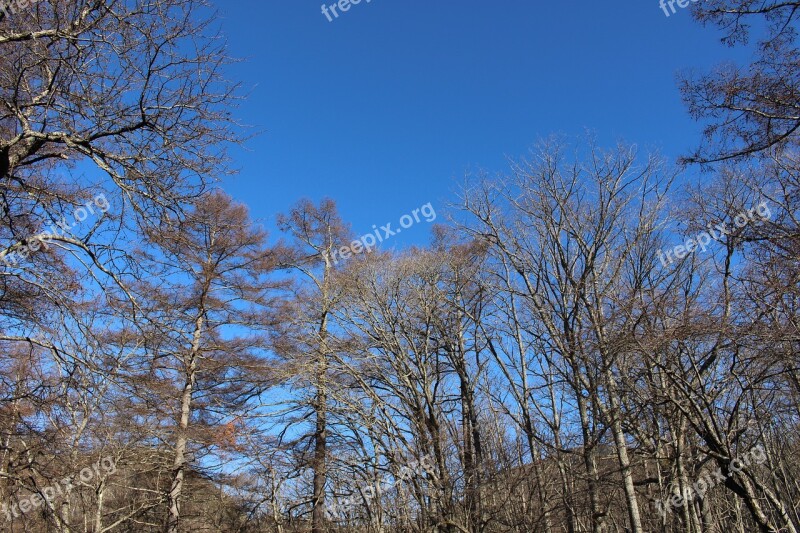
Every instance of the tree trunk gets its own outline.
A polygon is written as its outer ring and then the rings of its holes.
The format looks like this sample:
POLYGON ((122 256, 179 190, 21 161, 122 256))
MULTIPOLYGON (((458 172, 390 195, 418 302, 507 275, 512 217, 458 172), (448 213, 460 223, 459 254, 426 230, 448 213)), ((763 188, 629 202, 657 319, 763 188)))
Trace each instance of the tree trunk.
POLYGON ((314 455, 312 464, 313 474, 313 497, 312 520, 312 533, 323 533, 324 529, 325 509, 325 489, 327 474, 327 396, 323 385, 318 391, 315 403, 316 423, 314 437, 314 455))
POLYGON ((617 387, 610 369, 606 367, 606 379, 608 383, 611 408, 611 426, 621 472, 631 528, 632 533, 643 533, 639 508, 634 485, 631 465, 621 421, 622 411, 616 392, 617 387))
POLYGON ((181 411, 173 465, 173 477, 168 499, 169 510, 165 529, 166 533, 178 533, 178 528, 180 517, 180 499, 182 491, 185 473, 186 455, 188 440, 187 431, 191 415, 193 390, 196 379, 197 365, 197 356, 199 352, 203 325, 203 311, 201 311, 195 322, 192 346, 185 372, 186 379, 181 398, 181 411))
POLYGON ((593 440, 591 434, 591 429, 586 401, 580 390, 575 390, 576 394, 581 422, 583 442, 584 447, 583 452, 584 467, 586 471, 589 496, 592 530, 593 533, 603 533, 603 525, 605 521, 604 513, 600 513, 597 491, 597 481, 598 477, 593 440))

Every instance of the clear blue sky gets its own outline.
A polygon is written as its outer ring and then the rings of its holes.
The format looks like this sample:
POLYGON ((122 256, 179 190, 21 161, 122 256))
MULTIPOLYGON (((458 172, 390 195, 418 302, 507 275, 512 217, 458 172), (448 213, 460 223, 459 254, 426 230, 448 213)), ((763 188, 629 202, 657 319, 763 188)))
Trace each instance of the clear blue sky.
MULTIPOLYGON (((230 68, 229 77, 242 82, 249 95, 236 116, 265 133, 247 143, 248 150, 234 152, 241 174, 226 181, 224 188, 251 207, 253 216, 273 225, 274 215, 303 198, 333 197, 358 235, 429 202, 442 211, 461 177, 470 170, 506 171, 506 157, 521 157, 538 139, 554 133, 579 137, 589 128, 605 146, 619 139, 660 150, 672 160, 686 152, 699 139, 699 127, 690 120, 681 102, 675 80, 681 69, 705 69, 738 53, 720 44, 715 29, 700 27, 685 10, 666 18, 655 0, 592 1, 470 0, 363 0, 331 23, 322 13, 320 0, 236 0, 219 3, 221 28, 230 40, 230 54, 247 60, 230 68)), ((429 225, 421 224, 392 240, 392 247, 427 241, 429 225)))

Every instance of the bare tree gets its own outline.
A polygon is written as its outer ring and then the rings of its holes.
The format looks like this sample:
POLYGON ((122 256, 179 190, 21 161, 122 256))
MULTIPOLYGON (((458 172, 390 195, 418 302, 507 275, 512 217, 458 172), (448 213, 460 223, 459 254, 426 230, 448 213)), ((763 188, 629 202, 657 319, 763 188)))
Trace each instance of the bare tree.
POLYGON ((167 399, 176 402, 165 411, 177 413, 169 440, 174 458, 164 531, 175 533, 179 530, 184 479, 191 463, 199 468, 201 448, 235 445, 238 418, 247 399, 257 395, 259 384, 268 383, 268 374, 260 358, 266 339, 257 333, 266 325, 274 283, 267 278, 277 259, 266 246, 266 233, 252 226, 245 207, 237 204, 220 191, 200 196, 185 219, 167 219, 162 226, 147 233, 154 252, 144 251, 147 271, 154 281, 142 281, 136 288, 146 314, 148 336, 152 339, 152 363, 148 371, 157 379, 149 381, 152 388, 163 389, 167 399))
MULTIPOLYGON (((314 419, 314 428, 311 434, 312 459, 308 462, 313 474, 311 505, 312 533, 323 533, 326 519, 325 495, 329 464, 329 404, 331 400, 331 355, 335 341, 330 334, 331 315, 338 301, 339 290, 333 280, 334 254, 340 247, 349 243, 347 230, 337 213, 335 205, 331 200, 324 200, 318 207, 306 200, 300 202, 286 214, 278 217, 278 226, 292 237, 291 247, 286 248, 281 260, 282 266, 301 272, 308 285, 299 289, 297 299, 290 301, 284 316, 286 324, 276 346, 282 357, 294 359, 292 376, 308 384, 313 395, 298 408, 311 407, 314 419)), ((303 447, 305 439, 301 438, 298 444, 303 447)))
MULTIPOLYGON (((513 293, 518 293, 541 326, 540 346, 548 359, 547 368, 559 369, 559 379, 567 383, 578 411, 593 530, 601 532, 609 518, 601 508, 599 453, 605 432, 610 431, 615 447, 628 516, 628 526, 633 531, 644 531, 635 485, 629 435, 625 435, 624 384, 620 381, 632 362, 625 346, 636 327, 636 277, 647 262, 652 262, 652 236, 657 230, 657 219, 672 177, 660 161, 652 157, 639 164, 634 151, 622 146, 606 154, 590 145, 586 162, 566 162, 559 144, 544 145, 534 156, 535 162, 514 167, 514 179, 508 183, 486 184, 466 196, 464 207, 474 218, 465 228, 470 235, 487 241, 500 259, 498 276, 513 293)), ((551 431, 561 426, 554 399, 533 400, 540 413, 547 414, 542 405, 550 402, 551 431)), ((532 425, 525 420, 530 398, 521 396, 516 387, 518 400, 524 404, 522 427, 532 425)), ((527 344, 517 339, 518 357, 526 358, 527 344)), ((569 527, 575 529, 575 518, 568 514, 569 527)), ((519 330, 537 331, 523 322, 519 330)), ((528 394, 530 389, 523 381, 521 394, 528 394)), ((513 307, 509 312, 519 320, 519 314, 513 307)), ((521 371, 528 373, 524 358, 521 371)), ((506 365, 504 375, 513 377, 506 365)), ((543 371, 545 384, 550 377, 543 371)), ((503 357, 495 356, 502 366, 503 357)))
POLYGON ((800 118, 798 111, 800 88, 800 75, 798 71, 798 59, 797 34, 800 3, 793 1, 771 0, 711 0, 694 5, 695 16, 701 23, 717 26, 724 32, 722 41, 731 46, 744 45, 755 38, 754 52, 757 58, 749 65, 740 67, 732 65, 721 66, 711 73, 696 77, 683 76, 680 85, 683 96, 692 117, 705 121, 705 142, 690 156, 686 158, 687 162, 706 163, 757 156, 771 147, 796 145, 800 118))

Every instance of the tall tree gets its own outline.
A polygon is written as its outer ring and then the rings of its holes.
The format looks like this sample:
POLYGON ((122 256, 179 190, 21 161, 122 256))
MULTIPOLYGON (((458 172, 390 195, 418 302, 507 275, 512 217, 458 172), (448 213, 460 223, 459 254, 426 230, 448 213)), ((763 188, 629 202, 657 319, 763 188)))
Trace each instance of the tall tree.
MULTIPOLYGON (((315 426, 310 435, 312 454, 309 464, 313 476, 311 502, 311 533, 324 533, 326 520, 325 495, 329 464, 329 404, 331 400, 331 361, 335 343, 330 331, 332 313, 338 302, 340 290, 334 279, 335 255, 342 247, 349 244, 348 231, 338 215, 334 201, 325 199, 317 207, 308 200, 301 201, 288 212, 278 217, 279 227, 292 238, 281 258, 281 266, 301 273, 306 284, 298 288, 297 296, 286 309, 284 330, 276 346, 282 356, 292 360, 293 378, 307 384, 312 393, 305 407, 311 408, 315 426)), ((305 445, 302 438, 299 446, 305 445)))
MULTIPOLYGON (((581 433, 582 454, 588 485, 592 531, 603 531, 609 518, 601 508, 599 451, 606 432, 612 433, 628 517, 628 527, 634 532, 643 532, 642 518, 635 485, 630 435, 625 434, 624 384, 622 380, 632 363, 627 342, 634 335, 639 311, 636 307, 640 278, 652 270, 653 239, 672 175, 658 158, 650 157, 638 162, 635 150, 622 146, 605 153, 588 144, 586 161, 568 161, 559 142, 543 144, 532 162, 515 166, 514 175, 508 182, 488 183, 473 189, 465 199, 464 209, 473 217, 465 229, 468 234, 491 245, 493 255, 500 257, 498 277, 508 285, 509 266, 514 278, 511 290, 521 295, 541 328, 540 343, 550 368, 559 369, 559 378, 569 385, 581 433)), ((536 331, 535 326, 522 323, 521 330, 536 331)), ((521 357, 525 358, 523 342, 516 342, 521 357)), ((561 425, 553 418, 551 428, 561 425)), ((513 308, 509 315, 520 317, 513 308)), ((520 398, 525 405, 532 400, 520 398)))
POLYGON ((184 482, 188 469, 201 467, 202 450, 235 443, 238 421, 249 398, 257 397, 260 386, 269 383, 269 373, 264 364, 265 338, 258 333, 267 325, 275 281, 268 277, 276 265, 276 257, 266 245, 266 232, 253 227, 245 208, 223 193, 215 191, 199 197, 184 219, 164 219, 162 225, 147 233, 152 250, 143 250, 150 279, 137 286, 147 322, 145 332, 151 338, 152 362, 148 370, 157 380, 148 380, 149 386, 161 388, 166 393, 167 413, 174 413, 174 425, 167 437, 172 450, 172 469, 164 531, 169 533, 179 532, 184 482))

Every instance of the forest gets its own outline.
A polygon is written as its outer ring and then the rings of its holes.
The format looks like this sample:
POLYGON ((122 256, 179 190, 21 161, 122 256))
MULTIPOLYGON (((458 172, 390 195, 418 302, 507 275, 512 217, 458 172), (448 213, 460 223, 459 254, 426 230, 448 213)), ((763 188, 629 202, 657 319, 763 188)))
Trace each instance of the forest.
MULTIPOLYGON (((337 533, 604 533, 797 533, 800 529, 800 245, 800 0, 705 0, 678 14, 751 59, 676 79, 687 117, 703 126, 693 148, 677 160, 631 142, 604 143, 595 135, 547 135, 503 168, 477 170, 453 182, 453 195, 402 216, 421 226, 430 221, 428 242, 394 247, 386 229, 354 226, 342 217, 337 197, 294 198, 268 228, 225 188, 236 165, 230 151, 249 141, 235 109, 243 91, 228 69, 235 62, 215 24, 215 5, 199 0, 43 0, 11 3, 0 20, 0 531, 76 533, 337 533)), ((366 3, 332 25, 372 16, 366 3)))

